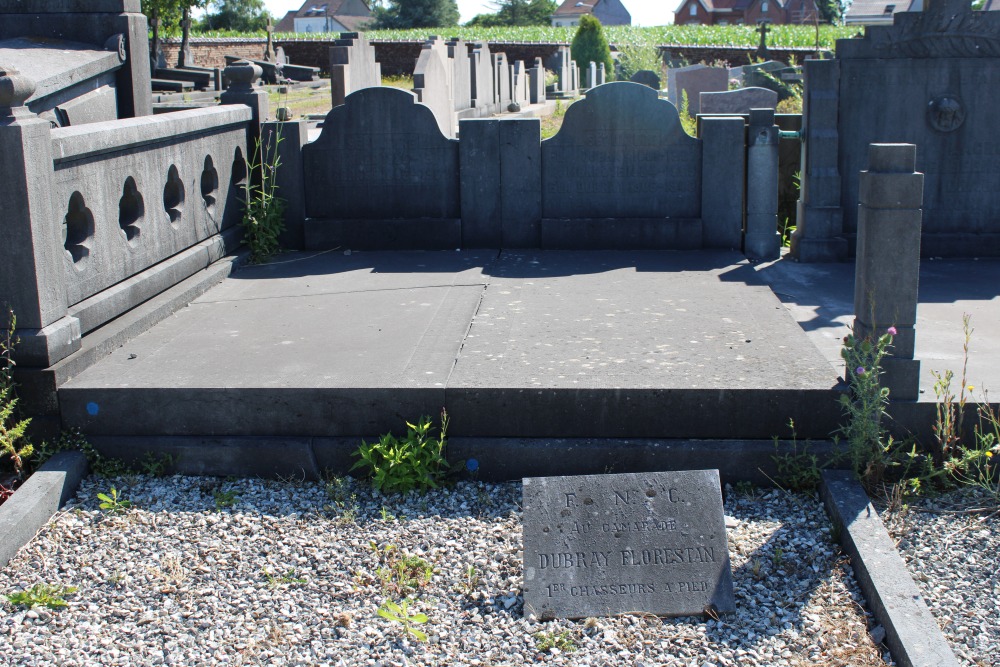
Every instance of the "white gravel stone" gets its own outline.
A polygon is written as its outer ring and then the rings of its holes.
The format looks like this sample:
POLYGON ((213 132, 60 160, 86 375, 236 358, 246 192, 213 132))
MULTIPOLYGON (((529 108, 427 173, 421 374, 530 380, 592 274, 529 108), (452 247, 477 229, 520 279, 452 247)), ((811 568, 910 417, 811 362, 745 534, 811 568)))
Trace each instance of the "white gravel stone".
MULTIPOLYGON (((830 541, 830 523, 816 498, 770 491, 745 496, 730 491, 724 510, 737 521, 728 532, 738 611, 717 621, 696 617, 662 619, 642 616, 540 622, 522 615, 520 485, 463 482, 424 496, 388 497, 374 494, 364 484, 348 480, 330 493, 323 484, 176 477, 86 478, 76 502, 55 517, 0 573, 0 594, 31 587, 36 582, 77 586, 65 609, 55 612, 0 605, 0 665, 342 665, 343 666, 522 665, 523 664, 617 666, 883 665, 887 662, 869 636, 869 619, 844 555, 830 541), (387 598, 399 602, 404 596, 384 573, 379 556, 394 551, 421 557, 433 568, 430 582, 410 595, 410 611, 426 614, 430 621, 417 627, 431 636, 425 644, 407 636, 402 625, 376 615, 387 598), (115 486, 134 506, 121 515, 106 515, 97 508, 96 494, 115 486), (235 506, 216 509, 217 492, 235 492, 235 506), (556 650, 540 651, 540 642, 552 638, 556 650)), ((953 626, 965 628, 971 638, 982 637, 982 622, 957 616, 953 626)))
POLYGON ((1000 628, 995 621, 1000 615, 1000 505, 995 497, 975 488, 966 488, 931 498, 920 498, 906 506, 895 505, 890 509, 882 502, 878 508, 884 521, 924 598, 959 660, 973 667, 1000 667, 1000 628))

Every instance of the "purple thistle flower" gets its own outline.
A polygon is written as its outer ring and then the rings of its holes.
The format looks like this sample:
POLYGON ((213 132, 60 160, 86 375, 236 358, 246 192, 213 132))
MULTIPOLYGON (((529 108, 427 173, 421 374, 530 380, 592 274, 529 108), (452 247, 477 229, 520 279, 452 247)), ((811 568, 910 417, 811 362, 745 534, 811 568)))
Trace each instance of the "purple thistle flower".
POLYGON ((865 375, 866 371, 864 367, 862 366, 857 367, 855 370, 856 375, 861 376, 865 375))
POLYGON ((894 326, 890 326, 887 330, 887 333, 893 336, 897 335, 897 330, 894 326))

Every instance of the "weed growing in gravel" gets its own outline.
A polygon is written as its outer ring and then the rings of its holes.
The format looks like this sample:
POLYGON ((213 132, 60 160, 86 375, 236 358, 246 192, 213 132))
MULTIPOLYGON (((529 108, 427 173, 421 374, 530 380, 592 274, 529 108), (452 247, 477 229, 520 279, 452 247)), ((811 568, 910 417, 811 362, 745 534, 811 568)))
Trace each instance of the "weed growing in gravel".
POLYGON ((214 496, 215 507, 217 511, 220 511, 227 508, 231 508, 235 506, 239 496, 236 491, 232 490, 224 491, 220 489, 215 491, 214 496))
POLYGON ((87 459, 90 472, 95 475, 106 478, 121 477, 136 474, 134 470, 122 460, 104 455, 97 451, 81 432, 77 429, 62 432, 58 440, 51 443, 43 442, 37 449, 36 461, 40 463, 60 451, 80 451, 87 459))
POLYGON ((290 568, 284 575, 277 574, 273 574, 264 567, 263 573, 267 581, 269 588, 274 589, 284 585, 303 585, 307 583, 306 578, 295 577, 296 572, 294 568, 290 568))
POLYGON ((378 558, 379 564, 375 571, 384 594, 393 593, 403 595, 415 592, 429 583, 435 570, 425 559, 402 551, 393 544, 387 544, 380 548, 375 542, 371 542, 370 547, 374 555, 378 558))
POLYGON ((377 611, 378 615, 392 622, 401 624, 406 634, 421 642, 429 641, 427 634, 413 626, 415 625, 428 623, 427 615, 419 612, 411 613, 409 609, 410 599, 404 599, 398 604, 387 598, 377 611))
POLYGON ((324 505, 324 511, 337 514, 337 522, 344 525, 356 523, 359 510, 357 499, 357 494, 352 492, 352 484, 350 478, 340 477, 332 477, 327 483, 325 489, 327 496, 333 503, 324 505))
POLYGON ((5 595, 11 605, 29 607, 43 606, 52 609, 59 609, 67 606, 66 596, 73 594, 77 591, 77 587, 45 584, 40 582, 29 589, 5 595))
POLYGON ((139 470, 144 474, 154 477, 164 477, 173 466, 175 461, 171 455, 164 453, 158 455, 151 452, 147 452, 139 464, 139 470))
POLYGON ((107 514, 122 514, 133 506, 132 502, 124 498, 119 492, 116 487, 112 486, 109 493, 98 493, 97 496, 100 501, 99 508, 107 514))
POLYGON ((775 449, 777 453, 771 457, 776 466, 776 476, 773 481, 781 488, 793 491, 813 491, 818 488, 821 478, 821 468, 830 466, 838 462, 840 457, 834 456, 826 462, 826 466, 821 466, 818 455, 813 451, 809 440, 801 444, 797 439, 797 434, 795 430, 794 420, 788 420, 792 435, 791 440, 792 448, 790 452, 780 453, 778 437, 774 438, 775 449))
POLYGON ((542 653, 548 652, 554 649, 567 653, 576 651, 576 646, 571 633, 567 630, 558 633, 547 631, 541 631, 533 635, 536 642, 536 649, 542 653))
POLYGON ((463 580, 458 585, 458 589, 463 593, 468 595, 475 591, 479 586, 481 580, 480 576, 473 565, 468 565, 465 572, 463 580))
POLYGON ((391 493, 406 493, 414 489, 424 492, 432 488, 437 488, 444 479, 449 467, 445 454, 448 414, 442 409, 440 435, 436 439, 432 437, 433 426, 430 417, 423 417, 415 424, 407 422, 408 431, 406 436, 400 439, 390 433, 383 435, 377 443, 369 444, 363 441, 360 447, 354 452, 354 456, 360 458, 350 470, 364 468, 371 479, 372 485, 376 491, 391 493))
MULTIPOLYGON (((30 419, 19 419, 17 408, 18 400, 15 395, 12 374, 15 363, 12 358, 13 349, 19 340, 15 337, 16 318, 12 310, 8 310, 8 322, 7 327, 0 336, 0 456, 7 456, 11 462, 14 474, 20 479, 24 474, 25 459, 32 455, 33 447, 25 438, 25 432, 30 423, 30 419)), ((4 488, 0 487, 0 494, 4 488)))

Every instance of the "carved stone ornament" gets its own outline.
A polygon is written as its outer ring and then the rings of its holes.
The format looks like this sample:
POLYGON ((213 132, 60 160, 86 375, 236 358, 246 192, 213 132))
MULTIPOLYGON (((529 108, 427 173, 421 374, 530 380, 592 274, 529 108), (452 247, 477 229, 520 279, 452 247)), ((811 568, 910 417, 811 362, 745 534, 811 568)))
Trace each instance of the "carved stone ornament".
POLYGON ((880 56, 903 57, 1000 57, 1000 13, 972 11, 968 1, 937 0, 927 12, 906 12, 896 16, 894 25, 868 29, 869 37, 880 56))
POLYGON ((12 67, 0 64, 0 109, 5 108, 21 107, 28 98, 35 92, 36 88, 34 81, 23 75, 17 70, 12 67))
POLYGON ((119 33, 108 38, 104 45, 105 49, 113 52, 117 52, 120 62, 124 63, 127 57, 125 38, 123 34, 119 33))
POLYGON ((942 132, 950 132, 959 128, 965 120, 966 111, 959 98, 954 95, 942 95, 933 99, 928 103, 927 114, 928 122, 933 129, 942 132))
POLYGON ((230 83, 230 89, 246 91, 251 90, 254 82, 260 78, 263 72, 262 67, 245 60, 240 60, 225 68, 224 74, 230 83))

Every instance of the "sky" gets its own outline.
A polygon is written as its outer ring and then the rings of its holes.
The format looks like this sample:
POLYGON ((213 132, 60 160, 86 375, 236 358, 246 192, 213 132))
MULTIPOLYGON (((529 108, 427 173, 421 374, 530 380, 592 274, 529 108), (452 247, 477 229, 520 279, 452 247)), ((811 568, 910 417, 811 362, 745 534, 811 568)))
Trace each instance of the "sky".
MULTIPOLYGON (((679 0, 621 0, 632 16, 633 25, 655 26, 672 23, 673 10, 679 4, 679 0)), ((492 1, 488 0, 458 0, 458 4, 461 15, 461 23, 465 23, 479 13, 490 13, 492 1)), ((278 21, 290 10, 297 9, 302 6, 304 0, 265 0, 266 7, 278 21)))

